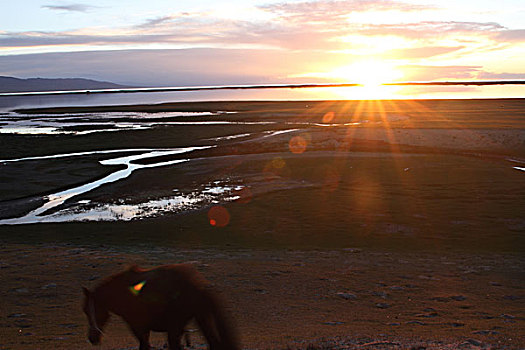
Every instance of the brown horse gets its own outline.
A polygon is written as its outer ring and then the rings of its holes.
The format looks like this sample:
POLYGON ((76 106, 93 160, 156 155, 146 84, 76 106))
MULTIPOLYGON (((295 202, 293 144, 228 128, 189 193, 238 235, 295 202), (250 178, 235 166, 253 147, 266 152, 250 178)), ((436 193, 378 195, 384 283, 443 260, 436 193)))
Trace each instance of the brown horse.
POLYGON ((223 350, 232 350, 239 349, 233 330, 226 317, 217 297, 210 289, 207 283, 196 270, 187 265, 168 265, 148 270, 144 270, 134 266, 129 269, 106 278, 93 291, 83 288, 85 295, 83 309, 88 319, 89 325, 88 339, 94 345, 99 344, 103 332, 102 330, 108 319, 111 312, 122 317, 140 343, 140 350, 150 350, 149 337, 151 331, 167 332, 169 348, 173 350, 182 350, 180 343, 186 325, 190 320, 195 319, 207 341, 210 349, 223 350))

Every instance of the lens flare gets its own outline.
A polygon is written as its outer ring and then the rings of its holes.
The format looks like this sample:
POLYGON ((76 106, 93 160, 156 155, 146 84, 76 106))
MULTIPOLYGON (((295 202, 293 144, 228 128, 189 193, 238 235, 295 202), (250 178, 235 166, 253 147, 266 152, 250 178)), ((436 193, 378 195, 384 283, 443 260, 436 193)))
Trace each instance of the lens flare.
POLYGON ((272 161, 272 166, 277 169, 282 169, 286 164, 282 157, 275 157, 272 161))
POLYGON ((217 205, 218 206, 213 206, 208 212, 208 217, 210 225, 216 227, 223 227, 227 226, 230 220, 230 215, 228 211, 225 207, 217 205))
POLYGON ((296 154, 300 154, 304 152, 306 150, 307 146, 307 141, 301 136, 294 136, 289 142, 289 149, 292 153, 296 154))
POLYGON ((133 295, 138 296, 142 289, 146 283, 146 281, 143 281, 129 287, 129 289, 133 295))
POLYGON ((325 113, 322 119, 323 123, 331 123, 334 119, 335 115, 336 114, 332 111, 325 113))

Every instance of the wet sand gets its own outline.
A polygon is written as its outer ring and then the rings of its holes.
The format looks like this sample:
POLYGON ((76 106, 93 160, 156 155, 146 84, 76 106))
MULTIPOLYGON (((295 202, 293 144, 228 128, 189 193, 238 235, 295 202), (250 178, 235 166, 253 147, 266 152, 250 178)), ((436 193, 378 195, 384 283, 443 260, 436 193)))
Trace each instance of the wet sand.
MULTIPOLYGON (((0 160, 99 150, 209 146, 213 148, 140 160, 140 165, 189 159, 179 166, 138 170, 124 180, 102 186, 65 202, 55 211, 80 208, 77 202, 137 204, 178 194, 187 195, 210 188, 213 183, 234 188, 226 197, 212 197, 198 207, 129 221, 54 223, 26 225, 0 225, 2 286, 0 348, 90 348, 85 341, 86 323, 80 309, 80 285, 94 286, 100 277, 115 272, 134 262, 146 266, 190 261, 221 291, 238 323, 244 349, 307 348, 311 343, 320 348, 409 348, 420 345, 429 348, 520 348, 525 347, 523 302, 524 292, 525 174, 517 168, 525 158, 525 100, 519 100, 437 101, 300 102, 186 103, 146 106, 99 108, 97 113, 104 110, 149 112, 143 118, 162 123, 145 129, 80 135, 1 135, 0 160), (225 227, 210 226, 208 208, 218 204, 226 208, 231 218, 225 227), (158 118, 158 111, 237 112, 207 116, 158 118), (191 125, 191 122, 231 122, 235 124, 191 125)), ((2 163, 0 193, 0 218, 18 217, 40 206, 44 195, 94 181, 118 170, 98 163, 115 157, 104 153, 77 158, 49 159, 2 163)), ((102 348, 127 349, 137 345, 127 330, 114 317, 102 348)), ((37 117, 48 112, 65 121, 83 113, 88 129, 91 110, 70 108, 25 112, 37 117)), ((155 346, 162 348, 163 338, 157 336, 155 346)))

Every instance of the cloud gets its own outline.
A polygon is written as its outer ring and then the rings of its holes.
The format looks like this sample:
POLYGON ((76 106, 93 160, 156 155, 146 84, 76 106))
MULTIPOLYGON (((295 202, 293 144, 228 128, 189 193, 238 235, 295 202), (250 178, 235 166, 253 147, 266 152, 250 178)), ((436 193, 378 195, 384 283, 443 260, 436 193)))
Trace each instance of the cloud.
MULTIPOLYGON (((155 28, 164 25, 169 24, 173 24, 178 21, 178 22, 187 20, 192 18, 196 23, 198 18, 206 17, 206 13, 192 12, 194 13, 186 12, 181 12, 179 13, 170 15, 162 16, 146 20, 145 22, 134 27, 142 29, 147 28, 155 28)), ((187 24, 190 21, 186 21, 187 24)))
POLYGON ((423 21, 421 22, 394 24, 372 24, 366 25, 361 28, 360 33, 364 35, 395 35, 413 39, 417 39, 433 37, 441 37, 447 35, 462 33, 479 35, 480 34, 488 34, 497 32, 505 29, 505 27, 495 22, 468 22, 446 21, 423 21))
MULTIPOLYGON (((276 50, 208 49, 181 49, 179 50, 133 50, 101 51, 0 56, 0 75, 23 77, 59 77, 63 78, 84 77, 99 80, 106 80, 126 85, 167 86, 284 83, 326 83, 328 78, 300 77, 298 73, 311 72, 320 67, 330 68, 346 65, 357 57, 345 54, 314 52, 305 55, 301 52, 276 50), (325 67, 327 61, 331 66, 325 67)), ((397 67, 404 73, 403 79, 409 81, 492 79, 525 79, 525 73, 493 73, 484 70, 482 66, 472 65, 449 65, 445 66, 427 65, 406 65, 397 67)))
MULTIPOLYGON (((473 54, 482 50, 489 51, 502 49, 501 43, 511 43, 525 39, 525 30, 509 30, 497 22, 428 21, 397 23, 388 11, 400 11, 414 14, 419 17, 419 11, 436 9, 435 7, 394 0, 320 0, 318 1, 284 2, 259 6, 255 9, 270 14, 251 21, 240 18, 222 18, 212 12, 187 12, 171 13, 148 19, 140 24, 127 27, 106 29, 102 32, 96 28, 83 28, 77 31, 0 33, 0 47, 19 48, 18 52, 35 52, 47 50, 73 50, 84 46, 88 50, 100 49, 136 48, 141 46, 150 49, 152 45, 165 48, 195 47, 278 48, 284 50, 321 51, 344 51, 363 54, 371 53, 370 47, 375 46, 373 52, 391 58, 419 59, 436 56, 460 50, 462 54, 473 54), (349 14, 383 11, 392 23, 354 23, 349 20, 349 14), (397 47, 381 47, 382 36, 399 37, 402 45, 397 47), (370 36, 379 37, 375 42, 366 42, 370 36)), ((80 4, 61 6, 45 5, 47 9, 74 11, 85 11, 91 6, 80 4)))
POLYGON ((65 11, 74 12, 86 12, 93 8, 96 8, 96 6, 89 5, 83 4, 72 4, 68 5, 44 5, 40 7, 51 10, 65 11))
POLYGON ((428 58, 449 53, 457 51, 466 47, 462 46, 450 47, 437 46, 433 46, 429 47, 426 46, 422 47, 409 48, 399 49, 395 49, 387 52, 382 56, 394 58, 411 59, 428 58))
POLYGON ((137 26, 139 28, 144 28, 155 27, 161 24, 163 24, 171 21, 175 17, 171 16, 161 16, 163 17, 158 17, 156 18, 147 20, 146 22, 137 26))
POLYGON ((433 66, 432 65, 407 65, 398 67, 405 73, 406 80, 417 81, 425 81, 449 79, 454 80, 467 80, 476 79, 482 71, 483 66, 461 65, 433 66))
POLYGON ((442 97, 444 93, 453 98, 462 97, 457 93, 473 93, 479 91, 480 87, 474 86, 465 86, 458 85, 454 86, 410 86, 404 87, 396 91, 396 94, 400 95, 404 95, 408 97, 419 96, 431 96, 434 94, 440 94, 442 97))
POLYGON ((290 3, 280 3, 264 5, 257 7, 259 8, 289 20, 291 19, 303 23, 317 21, 332 21, 336 19, 346 18, 347 15, 354 12, 377 11, 401 11, 405 12, 435 9, 435 6, 419 5, 390 0, 338 0, 334 1, 326 0, 309 1, 290 3))
POLYGON ((23 47, 56 46, 83 45, 87 45, 102 46, 107 45, 140 44, 162 43, 169 44, 186 43, 211 42, 206 36, 195 36, 190 33, 183 33, 175 35, 169 34, 141 34, 119 35, 83 35, 73 34, 65 32, 61 33, 37 32, 26 32, 22 33, 17 33, 9 35, 0 35, 0 46, 5 47, 23 47))
POLYGON ((496 40, 504 41, 509 42, 524 42, 525 40, 525 29, 520 29, 516 30, 505 30, 497 33, 495 37, 496 40))
POLYGON ((525 79, 525 72, 519 73, 501 73, 485 72, 481 72, 478 76, 479 79, 496 80, 520 80, 525 79))
POLYGON ((314 77, 299 77, 298 73, 311 72, 316 68, 325 67, 327 61, 336 66, 347 65, 354 57, 348 54, 328 53, 320 51, 307 54, 299 51, 260 49, 247 49, 203 48, 199 49, 156 50, 125 50, 35 54, 0 56, 0 75, 12 76, 24 78, 33 77, 83 77, 98 80, 105 80, 126 85, 175 86, 241 84, 288 83, 327 83, 332 78, 314 77))
POLYGON ((316 54, 306 57, 302 53, 283 52, 279 50, 198 49, 183 49, 179 50, 135 50, 101 51, 0 56, 0 75, 23 77, 84 77, 132 85, 171 86, 271 83, 297 82, 301 79, 288 79, 287 74, 295 69, 306 70, 311 61, 319 62, 326 58, 326 54, 316 54))
POLYGON ((80 33, 68 31, 60 32, 20 32, 0 34, 0 47, 34 47, 76 45, 107 46, 111 45, 152 44, 164 44, 169 45, 182 44, 215 47, 223 45, 237 46, 252 45, 297 50, 338 50, 351 49, 354 44, 350 38, 349 42, 341 39, 349 34, 365 36, 396 36, 412 40, 418 40, 421 47, 402 49, 391 53, 395 56, 405 53, 407 58, 429 57, 463 48, 458 46, 454 48, 439 48, 438 39, 450 37, 456 41, 455 34, 469 35, 476 40, 484 37, 488 40, 498 41, 503 38, 518 40, 522 35, 525 39, 525 31, 509 31, 499 24, 492 22, 467 22, 439 21, 398 24, 355 24, 337 25, 327 22, 320 28, 318 23, 305 23, 265 21, 252 22, 196 16, 188 13, 153 18, 137 26, 113 31, 114 35, 100 34, 94 29, 90 32, 88 28, 80 33))

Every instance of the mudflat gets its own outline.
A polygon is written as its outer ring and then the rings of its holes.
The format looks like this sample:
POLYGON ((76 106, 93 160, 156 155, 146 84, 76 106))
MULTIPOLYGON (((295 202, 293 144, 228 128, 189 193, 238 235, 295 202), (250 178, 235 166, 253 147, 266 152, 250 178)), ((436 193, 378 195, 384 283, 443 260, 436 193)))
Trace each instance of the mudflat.
MULTIPOLYGON (((0 226, 2 286, 0 348, 87 348, 85 318, 80 309, 81 285, 94 286, 100 278, 136 262, 144 267, 183 262, 195 265, 221 292, 237 324, 244 349, 320 348, 521 348, 525 346, 523 300, 525 296, 524 244, 525 224, 525 99, 497 99, 489 100, 223 102, 177 103, 143 106, 75 107, 19 111, 1 116, 0 153, 0 226)), ((135 340, 116 317, 108 326, 102 347, 109 349, 133 348, 135 340)), ((195 332, 195 348, 203 348, 202 340, 195 332)), ((160 335, 153 344, 161 349, 165 341, 160 335)))

